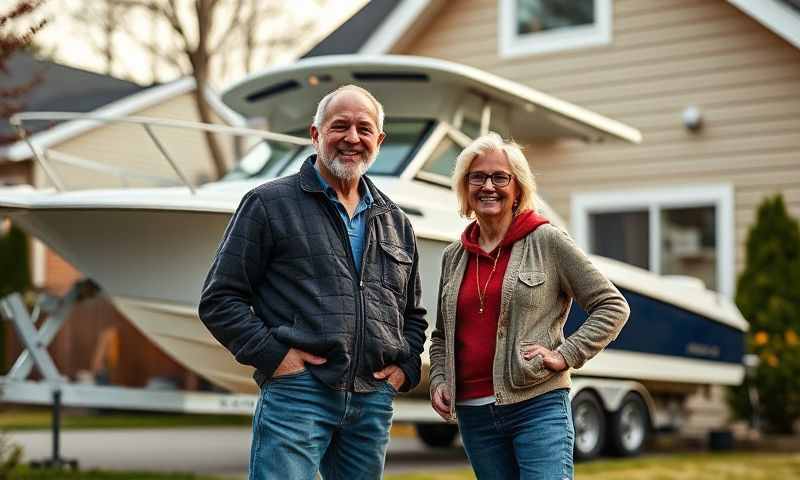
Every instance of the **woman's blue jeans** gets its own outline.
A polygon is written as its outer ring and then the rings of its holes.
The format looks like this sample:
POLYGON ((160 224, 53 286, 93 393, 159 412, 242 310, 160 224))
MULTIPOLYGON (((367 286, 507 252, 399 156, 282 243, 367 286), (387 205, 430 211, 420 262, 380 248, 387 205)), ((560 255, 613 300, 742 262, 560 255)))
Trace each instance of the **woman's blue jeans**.
POLYGON ((519 403, 507 405, 457 406, 456 410, 463 444, 478 480, 505 480, 514 479, 561 480, 573 478, 573 455, 574 433, 568 389, 558 389, 519 403))
POLYGON ((254 417, 249 480, 279 479, 284 480, 313 480, 318 470, 325 480, 373 480, 382 478, 386 451, 393 412, 392 403, 397 392, 386 382, 378 391, 370 393, 353 393, 333 390, 320 382, 307 370, 269 380, 264 384, 254 417))

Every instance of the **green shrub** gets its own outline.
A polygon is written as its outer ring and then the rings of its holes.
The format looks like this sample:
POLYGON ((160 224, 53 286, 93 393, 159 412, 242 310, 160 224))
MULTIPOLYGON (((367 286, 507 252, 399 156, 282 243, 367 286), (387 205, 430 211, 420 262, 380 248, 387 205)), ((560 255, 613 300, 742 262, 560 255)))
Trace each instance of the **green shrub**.
MULTIPOLYGON (((748 380, 757 389, 759 401, 759 414, 770 431, 790 433, 795 420, 800 418, 800 226, 788 214, 781 195, 766 199, 759 207, 756 221, 748 235, 746 247, 746 266, 738 281, 736 299, 737 305, 750 324, 750 330, 747 335, 747 350, 758 356, 760 361, 753 378, 748 380)), ((733 389, 729 397, 734 410, 740 417, 753 413, 747 397, 746 386, 733 389)))
POLYGON ((28 245, 26 236, 19 228, 12 226, 6 235, 0 235, 0 280, 0 297, 3 297, 11 293, 26 290, 30 285, 30 276, 28 256, 28 245))
MULTIPOLYGON (((18 228, 12 226, 6 235, 0 234, 0 298, 14 292, 26 291, 30 286, 31 282, 30 278, 28 244, 26 235, 18 228)), ((5 373, 6 354, 5 349, 8 323, 0 321, 0 370, 5 373)))

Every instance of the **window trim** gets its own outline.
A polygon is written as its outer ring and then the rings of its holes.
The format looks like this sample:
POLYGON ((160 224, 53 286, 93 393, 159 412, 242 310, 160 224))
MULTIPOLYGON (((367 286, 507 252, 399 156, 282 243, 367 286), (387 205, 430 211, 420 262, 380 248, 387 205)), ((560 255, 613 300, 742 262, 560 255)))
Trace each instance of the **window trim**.
POLYGON ((728 184, 713 184, 709 185, 689 185, 647 190, 607 191, 576 193, 571 196, 571 222, 573 238, 582 249, 589 252, 589 215, 596 213, 610 213, 645 209, 649 211, 650 239, 649 247, 651 271, 661 273, 660 215, 663 208, 714 206, 716 210, 717 257, 716 276, 719 293, 730 299, 734 297, 735 277, 735 253, 734 192, 733 186, 728 184))
POLYGON ((499 0, 498 31, 498 53, 503 58, 508 58, 571 49, 610 44, 612 36, 612 5, 611 0, 594 0, 596 16, 594 25, 590 26, 569 27, 556 30, 520 35, 516 31, 516 0, 499 0))

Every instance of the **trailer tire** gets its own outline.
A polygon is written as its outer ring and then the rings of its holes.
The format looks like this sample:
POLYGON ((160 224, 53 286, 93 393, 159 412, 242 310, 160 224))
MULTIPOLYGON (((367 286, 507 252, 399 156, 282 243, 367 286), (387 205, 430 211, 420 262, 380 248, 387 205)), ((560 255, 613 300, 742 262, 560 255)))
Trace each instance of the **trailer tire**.
POLYGON ((610 453, 617 456, 626 457, 636 456, 640 454, 648 437, 650 422, 648 408, 640 395, 634 392, 629 392, 623 399, 618 409, 609 416, 609 436, 608 441, 610 453))
POLYGON ((604 448, 606 426, 605 413, 597 397, 592 391, 582 390, 571 401, 573 422, 575 432, 574 455, 575 460, 589 460, 595 458, 604 448))
POLYGON ((416 426, 417 435, 424 444, 430 447, 439 448, 444 448, 452 445, 458 433, 458 426, 441 423, 418 423, 416 426))

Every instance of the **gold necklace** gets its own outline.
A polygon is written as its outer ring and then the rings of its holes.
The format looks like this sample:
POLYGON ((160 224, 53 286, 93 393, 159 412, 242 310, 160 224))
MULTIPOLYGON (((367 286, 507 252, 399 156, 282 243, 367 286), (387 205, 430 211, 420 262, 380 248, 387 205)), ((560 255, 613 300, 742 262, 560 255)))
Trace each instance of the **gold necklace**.
POLYGON ((488 278, 482 292, 481 292, 479 276, 479 265, 480 261, 479 258, 480 254, 476 254, 476 284, 479 300, 479 313, 483 314, 484 310, 484 302, 486 297, 486 293, 488 286, 495 271, 502 247, 498 247, 497 253, 495 256, 494 262, 488 278))

